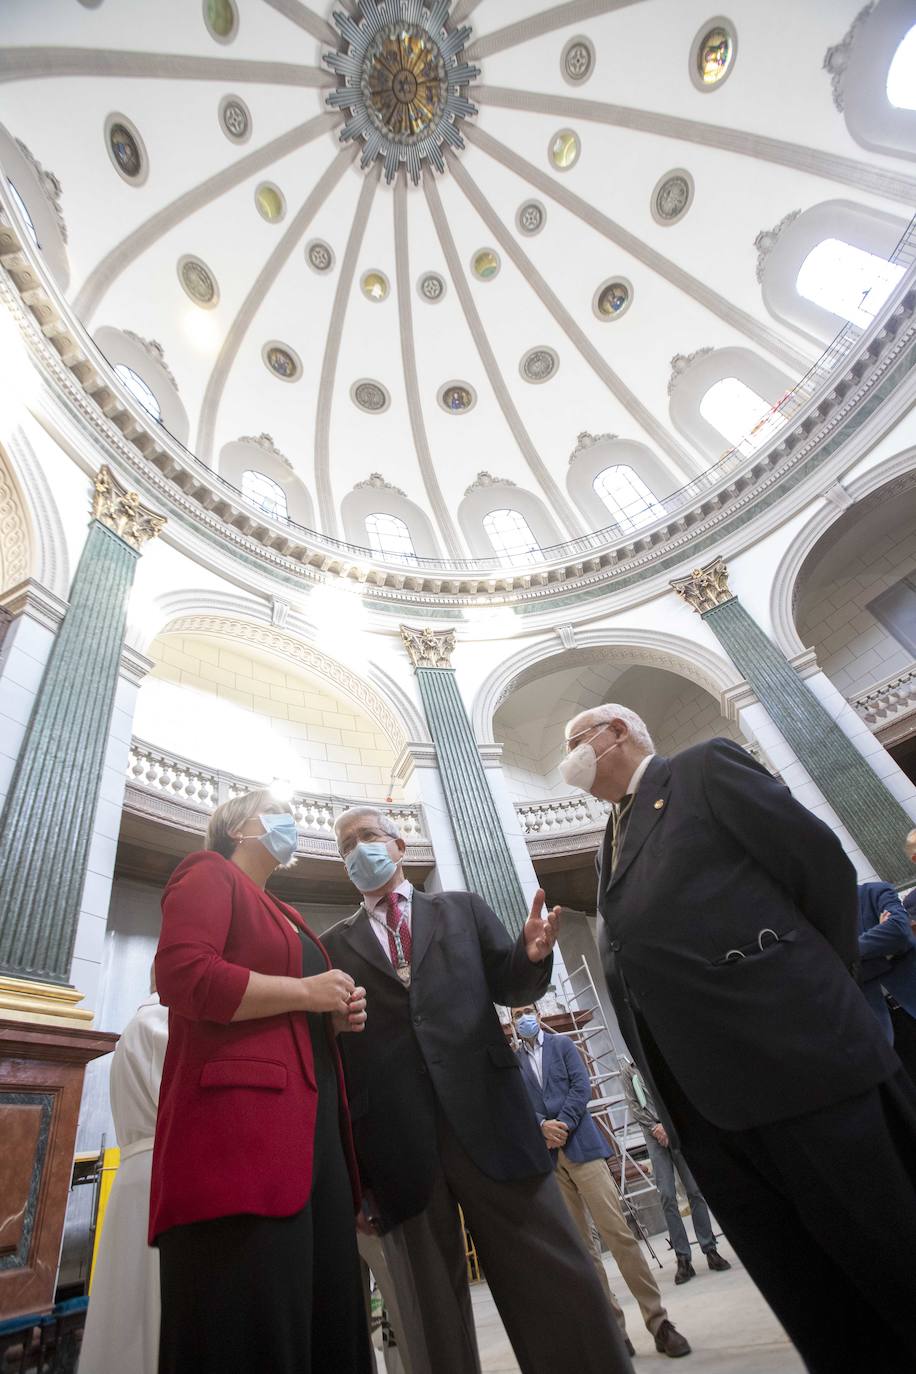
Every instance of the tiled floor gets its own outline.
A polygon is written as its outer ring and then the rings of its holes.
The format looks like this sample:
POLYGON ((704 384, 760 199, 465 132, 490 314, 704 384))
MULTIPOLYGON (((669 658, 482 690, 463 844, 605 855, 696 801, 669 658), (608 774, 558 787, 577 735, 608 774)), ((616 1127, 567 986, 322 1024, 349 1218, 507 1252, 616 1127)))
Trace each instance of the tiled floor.
MULTIPOLYGON (((653 1265, 671 1320, 690 1342, 694 1353, 676 1366, 684 1374, 803 1374, 804 1366, 728 1244, 722 1239, 719 1249, 734 1265, 729 1273, 712 1273, 695 1250, 696 1278, 680 1288, 673 1285, 675 1265, 664 1236, 653 1237, 653 1243, 664 1263, 660 1271, 653 1265)), ((487 1285, 479 1283, 472 1290, 483 1374, 518 1374, 518 1367, 487 1285)), ((655 1351, 654 1342, 643 1325, 636 1304, 626 1288, 612 1259, 604 1256, 610 1282, 624 1310, 630 1337, 637 1350, 635 1369, 675 1367, 655 1351)))

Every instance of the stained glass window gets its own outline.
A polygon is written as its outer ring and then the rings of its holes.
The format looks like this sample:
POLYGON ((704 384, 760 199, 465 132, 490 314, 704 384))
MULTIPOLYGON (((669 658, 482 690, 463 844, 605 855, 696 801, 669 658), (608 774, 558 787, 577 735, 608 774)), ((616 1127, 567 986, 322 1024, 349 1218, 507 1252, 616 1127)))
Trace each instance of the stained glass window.
POLYGON ((32 218, 24 200, 13 182, 8 180, 7 184, 10 195, 17 209, 32 242, 36 249, 40 249, 40 245, 32 218))
POLYGON ((616 465, 605 469, 596 476, 592 486, 622 530, 630 531, 651 523, 665 515, 664 508, 656 501, 648 487, 630 466, 616 465))
POLYGON ((409 529, 405 522, 397 516, 385 513, 372 513, 366 517, 365 523, 370 548, 377 554, 388 557, 395 557, 400 561, 416 562, 416 555, 409 529))
POLYGON ((904 274, 904 268, 865 250, 835 238, 828 238, 816 245, 808 254, 799 270, 796 285, 801 296, 862 328, 871 324, 880 308, 904 274))
POLYGON ((162 418, 160 405, 153 391, 143 379, 131 368, 125 364, 118 363, 114 367, 114 371, 126 388, 138 402, 156 421, 161 422, 162 418))
POLYGON ((489 512, 484 519, 484 529, 496 553, 505 559, 510 566, 523 566, 530 562, 532 558, 540 555, 541 549, 526 519, 519 511, 512 509, 500 509, 489 512))
POLYGON ((773 437, 785 423, 784 417, 774 412, 772 405, 737 377, 726 377, 713 384, 704 395, 699 406, 701 416, 720 433, 742 454, 749 457, 773 437))
POLYGON ((887 97, 890 104, 896 108, 907 110, 916 110, 916 24, 908 30, 899 44, 889 67, 886 85, 887 97))
POLYGON ((286 495, 280 485, 263 473, 256 470, 245 470, 242 476, 242 489, 243 495, 270 517, 283 519, 288 518, 288 507, 286 495))

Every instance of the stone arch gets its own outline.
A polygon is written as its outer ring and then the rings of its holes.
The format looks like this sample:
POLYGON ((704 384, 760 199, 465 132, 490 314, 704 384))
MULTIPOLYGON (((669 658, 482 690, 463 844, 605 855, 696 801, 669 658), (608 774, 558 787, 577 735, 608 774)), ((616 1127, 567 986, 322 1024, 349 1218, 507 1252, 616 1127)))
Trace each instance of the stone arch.
POLYGON ((0 591, 4 591, 29 577, 33 571, 32 534, 28 512, 12 467, 4 451, 0 447, 0 591))
POLYGON ((543 639, 528 645, 495 668, 479 688, 472 707, 472 721, 478 744, 495 744, 493 724, 497 710, 514 689, 542 675, 544 665, 554 660, 553 669, 593 661, 597 650, 609 659, 624 665, 657 667, 689 679, 718 699, 725 690, 739 686, 742 680, 733 665, 722 655, 693 641, 656 630, 607 627, 573 632, 571 647, 561 644, 557 638, 543 639))
MULTIPOLYGON (((63 600, 69 596, 70 563, 66 536, 56 500, 47 476, 22 428, 16 425, 4 438, 0 450, 0 464, 5 462, 24 509, 26 526, 30 536, 28 565, 22 577, 30 576, 63 600)), ((5 529, 0 542, 5 545, 7 537, 5 529)))

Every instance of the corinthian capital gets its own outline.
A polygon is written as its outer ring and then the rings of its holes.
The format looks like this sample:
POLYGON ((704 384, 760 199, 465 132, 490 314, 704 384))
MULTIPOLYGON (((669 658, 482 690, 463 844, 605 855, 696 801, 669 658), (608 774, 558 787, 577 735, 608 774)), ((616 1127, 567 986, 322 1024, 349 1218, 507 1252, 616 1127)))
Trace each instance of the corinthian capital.
POLYGON ((672 580, 671 585, 675 592, 683 598, 691 608, 701 615, 733 599, 734 595, 728 585, 728 569, 724 559, 718 557, 702 568, 694 569, 688 578, 672 580))
POLYGON ((114 476, 107 466, 103 465, 96 476, 92 508, 92 517, 98 520, 132 547, 139 551, 148 540, 157 536, 166 522, 166 517, 154 514, 141 505, 138 493, 127 490, 114 476))
POLYGON ((400 625, 401 637, 413 668, 451 668, 451 656, 455 648, 455 630, 436 631, 429 627, 421 629, 400 625))

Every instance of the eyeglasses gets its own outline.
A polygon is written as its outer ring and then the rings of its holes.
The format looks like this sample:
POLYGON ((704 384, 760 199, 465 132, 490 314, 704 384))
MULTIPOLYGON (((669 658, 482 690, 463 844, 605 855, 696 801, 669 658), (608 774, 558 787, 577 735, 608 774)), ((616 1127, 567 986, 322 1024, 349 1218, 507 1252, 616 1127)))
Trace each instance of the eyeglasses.
POLYGON ((590 734, 599 732, 607 728, 608 722, 595 724, 578 733, 577 735, 570 737, 566 740, 566 752, 570 753, 590 734))
POLYGON ((386 842, 395 837, 381 831, 365 828, 357 831, 338 846, 339 853, 344 859, 353 849, 359 843, 386 842))

